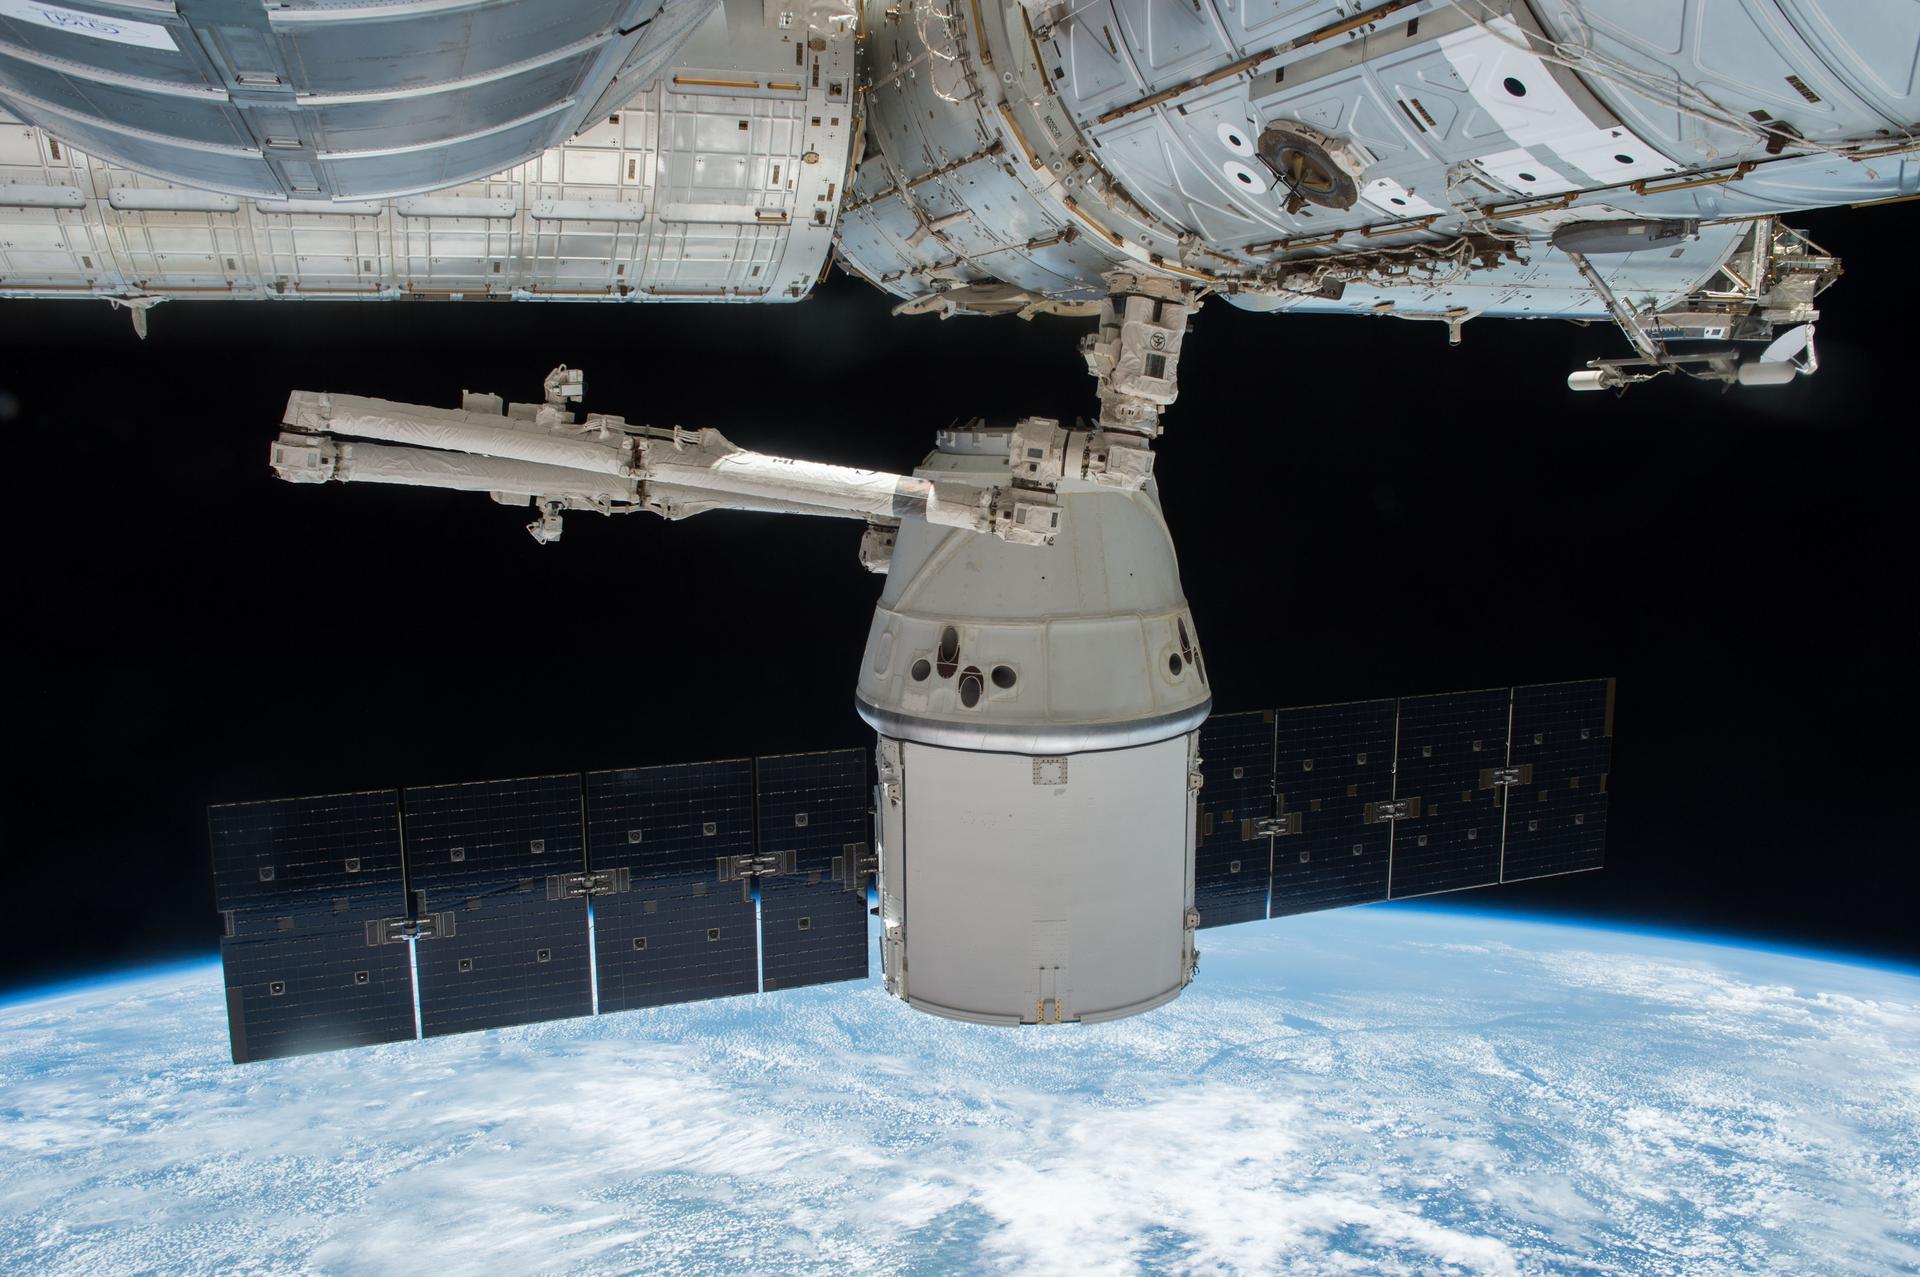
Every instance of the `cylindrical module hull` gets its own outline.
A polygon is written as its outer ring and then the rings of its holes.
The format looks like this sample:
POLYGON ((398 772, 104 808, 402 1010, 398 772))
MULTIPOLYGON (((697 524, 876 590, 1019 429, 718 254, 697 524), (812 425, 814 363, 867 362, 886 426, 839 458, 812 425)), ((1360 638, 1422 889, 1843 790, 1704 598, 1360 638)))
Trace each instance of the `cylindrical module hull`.
MULTIPOLYGON (((362 157, 309 154, 317 186, 297 189, 279 180, 292 150, 245 147, 216 173, 182 172, 143 150, 130 150, 8 94, 6 17, 0 15, 0 297, 138 296, 186 299, 792 302, 806 297, 825 270, 858 129, 854 84, 855 29, 829 5, 812 5, 788 24, 757 0, 674 0, 662 7, 657 17, 631 34, 637 57, 591 98, 565 98, 507 150, 432 144, 378 150, 362 157)), ((554 25, 586 7, 574 0, 494 0, 488 3, 394 5, 438 16, 456 31, 444 44, 478 62, 497 51, 463 46, 458 25, 478 10, 521 10, 554 25)), ((357 102, 354 111, 382 110, 397 130, 415 112, 424 131, 451 118, 470 131, 475 121, 410 88, 386 102, 357 102)), ((354 6, 334 6, 334 35, 366 27, 369 58, 386 52, 377 12, 362 23, 354 6)), ((532 111, 548 106, 508 77, 474 89, 507 88, 532 111)), ((224 88, 207 95, 222 110, 232 109, 224 88)))
POLYGON ((1249 308, 1461 320, 1478 316, 1608 319, 1604 298, 1548 237, 1566 221, 1662 217, 1704 223, 1694 239, 1601 262, 1609 287, 1657 311, 1687 306, 1708 291, 1749 228, 1724 220, 1920 192, 1920 151, 1911 150, 1920 86, 1912 75, 1920 28, 1905 2, 1840 6, 1804 0, 1726 0, 1707 22, 1687 16, 1699 6, 1592 0, 1577 7, 1582 26, 1552 5, 1411 0, 1332 8, 1095 0, 1042 13, 1016 2, 955 6, 947 19, 867 0, 868 146, 837 239, 841 261, 918 312, 1033 313, 1097 300, 1114 270, 1162 272, 1249 308), (1288 171, 1284 139, 1317 153, 1325 172, 1288 171))
POLYGON ((900 743, 898 855, 886 857, 886 892, 900 904, 903 941, 886 973, 893 990, 917 1009, 968 1021, 1000 1024, 1104 1021, 1145 1011, 1176 997, 1190 979, 1193 800, 1188 784, 1192 736, 1188 734, 1132 748, 1045 758, 900 743))

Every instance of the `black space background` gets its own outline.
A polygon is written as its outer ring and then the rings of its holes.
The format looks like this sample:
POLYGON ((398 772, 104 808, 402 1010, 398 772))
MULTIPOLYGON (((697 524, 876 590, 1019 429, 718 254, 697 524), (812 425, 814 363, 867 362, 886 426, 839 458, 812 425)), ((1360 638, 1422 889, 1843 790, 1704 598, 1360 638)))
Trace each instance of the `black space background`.
MULTIPOLYGON (((839 275, 799 307, 165 304, 137 343, 125 315, 96 302, 0 304, 0 426, 10 518, 0 549, 6 583, 0 986, 215 947, 204 806, 209 801, 865 744, 850 692, 878 582, 856 565, 857 524, 718 513, 680 523, 570 515, 562 545, 540 548, 521 530, 527 516, 474 496, 273 482, 264 461, 287 391, 299 386, 452 406, 464 387, 531 400, 554 363, 587 369, 588 407, 655 424, 715 425, 742 446, 905 471, 956 417, 1087 414, 1093 395, 1075 348, 1086 321, 890 319, 886 297, 839 275)), ((1819 376, 1772 392, 1655 382, 1623 398, 1565 392, 1565 372, 1624 345, 1608 328, 1482 320, 1449 352, 1441 325, 1348 318, 1264 318, 1210 302, 1191 332, 1157 470, 1221 710, 1614 674, 1620 679, 1607 870, 1456 898, 1475 907, 1572 913, 1920 960, 1914 793, 1914 407, 1907 206, 1796 218, 1846 261, 1848 274, 1824 299, 1819 376)))

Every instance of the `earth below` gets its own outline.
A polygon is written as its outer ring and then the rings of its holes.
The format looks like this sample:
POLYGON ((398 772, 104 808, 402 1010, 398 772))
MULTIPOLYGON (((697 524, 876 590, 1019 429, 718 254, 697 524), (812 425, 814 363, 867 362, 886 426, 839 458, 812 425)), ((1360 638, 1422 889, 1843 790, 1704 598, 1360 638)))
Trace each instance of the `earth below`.
POLYGON ((869 1273, 1876 1273, 1920 1271, 1920 975, 1790 953, 1429 908, 1379 907, 1203 932, 1200 979, 1169 1007, 1117 1024, 1000 1030, 941 1021, 888 999, 875 981, 235 1067, 229 1063, 218 963, 128 973, 0 1004, 0 1272, 27 1273, 869 1273))

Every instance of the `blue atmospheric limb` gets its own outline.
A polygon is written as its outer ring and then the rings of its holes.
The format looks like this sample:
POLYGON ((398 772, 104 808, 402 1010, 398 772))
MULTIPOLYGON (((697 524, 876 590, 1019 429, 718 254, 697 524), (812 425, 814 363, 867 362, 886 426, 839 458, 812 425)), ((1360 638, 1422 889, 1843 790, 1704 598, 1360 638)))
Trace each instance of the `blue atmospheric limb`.
POLYGON ((1894 1272, 1920 1268, 1920 974, 1829 955, 1433 906, 1380 906, 1207 932, 1201 980, 1177 1002, 1124 1022, 1012 1032, 917 1015, 872 984, 828 986, 231 1067, 219 968, 207 959, 73 982, 0 1004, 0 1271, 417 1272, 423 1238, 459 1239, 434 1249, 435 1272, 947 1272, 1894 1272))
POLYGON ((1566 928, 1706 946, 1725 947, 1761 954, 1920 977, 1920 965, 1877 954, 1793 943, 1730 931, 1637 923, 1630 920, 1444 903, 1430 898, 1369 906, 1381 910, 1566 928))

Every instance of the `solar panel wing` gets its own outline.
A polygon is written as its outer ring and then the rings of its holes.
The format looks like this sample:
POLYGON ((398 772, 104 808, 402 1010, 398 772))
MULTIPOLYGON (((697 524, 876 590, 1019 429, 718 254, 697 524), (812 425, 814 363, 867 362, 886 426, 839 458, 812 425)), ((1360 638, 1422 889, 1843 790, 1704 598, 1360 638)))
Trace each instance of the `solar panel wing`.
POLYGON ((873 856, 867 751, 854 749, 761 758, 757 764, 758 852, 783 866, 791 856, 791 870, 768 874, 759 880, 763 988, 769 990, 867 978, 869 967, 867 882, 863 864, 873 856))
POLYGON ((406 914, 397 791, 388 790, 213 806, 209 818, 217 905, 226 923, 221 945, 233 1061, 237 1062, 414 1038, 415 1028, 408 945, 386 942, 381 921, 406 914))
POLYGON ((1194 901, 1203 928, 1266 918, 1274 841, 1268 824, 1273 814, 1274 747, 1274 714, 1265 710, 1210 716, 1200 728, 1200 751, 1204 783, 1196 798, 1194 901))
POLYGON ((605 1012, 757 992, 759 981, 756 910, 745 880, 732 872, 735 859, 754 852, 753 762, 751 758, 595 772, 586 777, 589 864, 593 873, 626 870, 629 889, 593 898, 599 1009, 605 1012))
POLYGON ((1611 761, 1613 679, 1515 687, 1511 748, 1503 778, 1508 787, 1501 880, 1507 882, 1601 868, 1603 862, 1607 811, 1607 784, 1611 761))
POLYGON ((1368 819, 1378 805, 1393 796, 1396 701, 1388 699, 1281 710, 1277 714, 1277 791, 1286 831, 1275 843, 1271 913, 1276 916, 1382 901, 1387 897, 1390 822, 1368 819))
POLYGON ((580 776, 573 774, 412 788, 405 792, 405 843, 409 880, 417 915, 451 913, 451 931, 417 943, 420 1012, 424 1035, 431 1036, 591 1014, 592 1006, 585 902, 581 896, 550 898, 548 879, 585 872, 580 776))
POLYGON ((1374 820, 1392 820, 1388 894, 1395 899, 1493 884, 1499 880, 1501 790, 1482 786, 1484 768, 1505 764, 1511 689, 1500 689, 1403 698, 1400 702, 1395 790, 1391 804, 1374 806, 1374 820))

